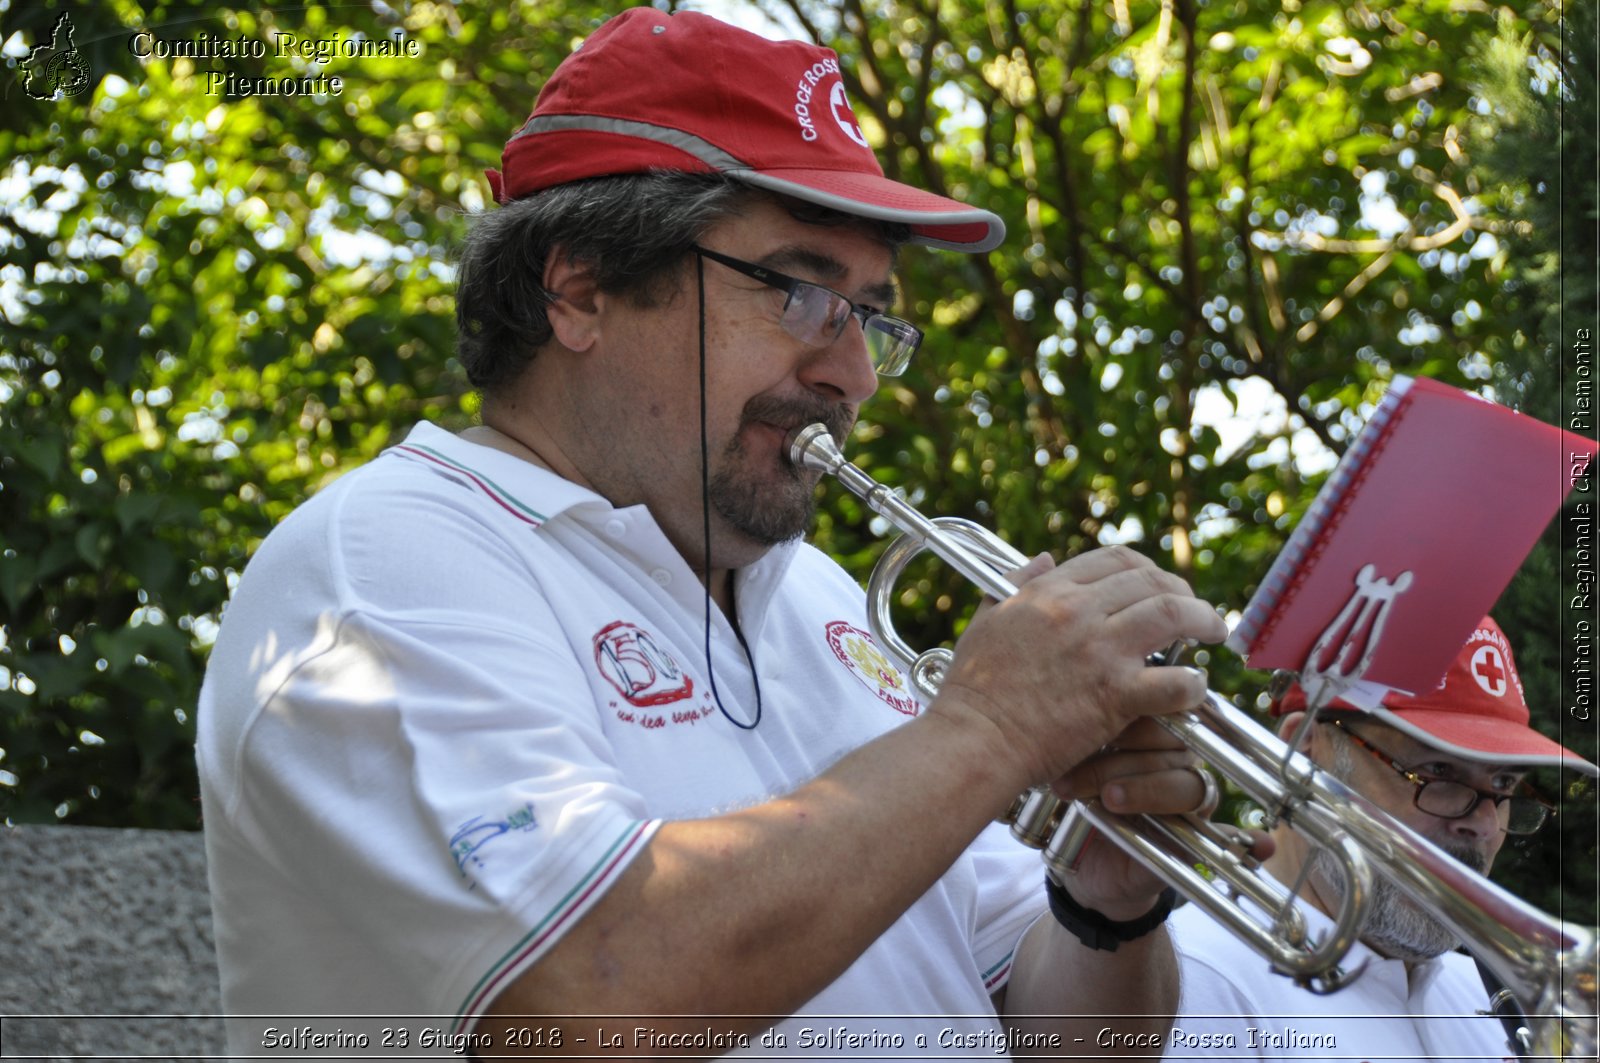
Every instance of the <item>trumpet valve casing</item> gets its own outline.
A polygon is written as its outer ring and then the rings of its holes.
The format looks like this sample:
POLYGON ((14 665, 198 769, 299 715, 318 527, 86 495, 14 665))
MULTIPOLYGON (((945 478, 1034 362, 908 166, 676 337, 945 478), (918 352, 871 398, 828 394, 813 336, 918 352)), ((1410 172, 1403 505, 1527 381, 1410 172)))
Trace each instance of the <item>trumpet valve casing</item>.
POLYGON ((1020 797, 1013 807, 1021 806, 1011 822, 1011 832, 1018 841, 1034 849, 1043 849, 1049 842, 1059 825, 1067 805, 1047 788, 1035 787, 1020 797))

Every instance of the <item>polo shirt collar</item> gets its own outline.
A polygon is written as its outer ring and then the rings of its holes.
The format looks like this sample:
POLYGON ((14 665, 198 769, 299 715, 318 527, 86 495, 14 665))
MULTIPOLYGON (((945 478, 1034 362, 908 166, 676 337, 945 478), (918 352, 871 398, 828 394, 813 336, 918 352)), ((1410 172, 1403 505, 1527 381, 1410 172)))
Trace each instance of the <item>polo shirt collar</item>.
MULTIPOLYGON (((603 528, 607 521, 626 515, 630 521, 647 520, 654 526, 654 518, 643 505, 619 509, 593 490, 568 480, 539 465, 500 450, 465 439, 427 421, 417 423, 400 446, 412 456, 426 459, 467 477, 505 509, 538 525, 565 514, 591 528, 603 528)), ((773 547, 758 561, 736 572, 736 592, 741 626, 759 629, 760 620, 800 547, 798 540, 773 547)), ((666 541, 656 525, 656 534, 666 541)))
POLYGON ((417 423, 400 446, 412 456, 429 460, 468 478, 509 512, 540 524, 577 507, 597 506, 611 509, 610 503, 592 490, 567 480, 539 465, 492 447, 472 442, 429 422, 417 423))

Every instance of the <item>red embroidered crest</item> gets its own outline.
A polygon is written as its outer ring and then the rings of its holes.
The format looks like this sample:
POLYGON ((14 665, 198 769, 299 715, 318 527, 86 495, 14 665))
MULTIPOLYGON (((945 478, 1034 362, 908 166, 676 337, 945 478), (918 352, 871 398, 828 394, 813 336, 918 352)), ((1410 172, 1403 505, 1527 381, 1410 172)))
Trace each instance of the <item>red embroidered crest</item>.
POLYGON ((841 621, 835 621, 826 625, 825 631, 828 644, 840 661, 870 690, 897 711, 909 716, 917 716, 921 707, 899 670, 876 646, 870 634, 841 621))
POLYGON ((648 632, 631 623, 616 621, 603 628, 594 638, 595 659, 599 671, 628 702, 639 707, 657 706, 691 698, 694 691, 693 681, 670 654, 660 648, 648 632))

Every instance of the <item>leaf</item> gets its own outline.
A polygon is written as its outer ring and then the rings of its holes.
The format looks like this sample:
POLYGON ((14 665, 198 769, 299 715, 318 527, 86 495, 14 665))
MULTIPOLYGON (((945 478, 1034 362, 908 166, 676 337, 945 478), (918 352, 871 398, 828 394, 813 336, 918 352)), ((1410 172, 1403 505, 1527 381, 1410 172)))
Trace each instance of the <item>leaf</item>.
POLYGON ((21 606, 35 586, 35 568, 28 559, 18 556, 7 556, 5 552, 0 552, 0 600, 4 600, 8 613, 15 618, 20 612, 21 606))
POLYGON ((79 528, 73 539, 78 556, 93 569, 98 570, 102 568, 110 554, 114 544, 113 535, 107 527, 97 522, 87 524, 79 528))
POLYGON ((13 440, 11 444, 20 457, 49 480, 55 479, 63 465, 63 440, 58 434, 41 437, 26 437, 13 440))
POLYGON ((118 496, 115 505, 116 520, 120 531, 124 536, 134 529, 150 524, 162 507, 163 501, 162 497, 153 493, 133 492, 118 496))
POLYGON ((178 571, 177 561, 169 547, 164 542, 148 539, 141 539, 128 544, 124 552, 124 563, 143 589, 159 599, 174 589, 168 586, 178 571))

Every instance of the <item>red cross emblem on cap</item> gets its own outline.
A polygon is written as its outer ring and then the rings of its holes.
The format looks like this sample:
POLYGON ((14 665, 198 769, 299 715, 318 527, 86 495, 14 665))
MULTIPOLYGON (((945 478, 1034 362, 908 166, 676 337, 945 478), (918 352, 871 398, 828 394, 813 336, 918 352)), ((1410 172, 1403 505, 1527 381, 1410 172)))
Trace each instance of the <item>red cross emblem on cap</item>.
POLYGON ((860 129, 848 102, 842 82, 835 81, 830 92, 829 104, 832 115, 839 127, 849 139, 859 146, 870 150, 870 146, 860 129))
POLYGON ((1503 696, 1507 688, 1507 672, 1498 650, 1492 646, 1482 646, 1472 654, 1470 665, 1470 672, 1476 682, 1485 692, 1495 697, 1503 696))

